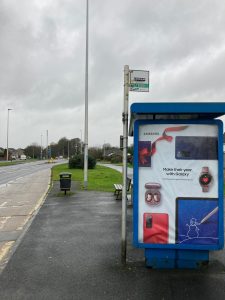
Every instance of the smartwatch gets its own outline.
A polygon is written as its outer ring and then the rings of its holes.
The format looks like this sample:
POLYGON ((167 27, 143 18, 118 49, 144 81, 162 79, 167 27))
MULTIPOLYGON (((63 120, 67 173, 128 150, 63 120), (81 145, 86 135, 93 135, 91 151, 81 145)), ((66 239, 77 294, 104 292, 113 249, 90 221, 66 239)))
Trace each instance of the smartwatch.
POLYGON ((207 167, 202 167, 202 171, 199 178, 199 182, 202 188, 203 193, 204 192, 208 192, 209 190, 209 186, 212 181, 212 178, 213 180, 211 173, 210 175, 209 168, 207 167))

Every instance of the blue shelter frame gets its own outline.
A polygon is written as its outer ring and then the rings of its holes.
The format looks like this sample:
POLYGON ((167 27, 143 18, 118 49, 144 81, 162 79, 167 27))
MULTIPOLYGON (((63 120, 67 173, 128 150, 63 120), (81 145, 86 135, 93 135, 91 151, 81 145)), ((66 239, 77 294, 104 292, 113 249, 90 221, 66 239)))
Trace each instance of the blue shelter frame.
POLYGON ((131 113, 129 134, 134 137, 134 196, 133 219, 134 229, 134 244, 136 247, 145 248, 145 253, 146 265, 155 268, 197 268, 200 264, 208 263, 209 259, 209 250, 217 250, 222 249, 224 245, 223 194, 223 129, 222 122, 215 119, 225 114, 225 103, 215 102, 204 102, 199 103, 135 103, 130 106, 131 113), (218 127, 218 201, 219 205, 218 218, 218 243, 211 245, 193 245, 149 243, 139 242, 138 237, 138 228, 139 224, 138 217, 138 184, 139 180, 138 161, 138 156, 139 126, 146 124, 176 124, 216 124, 218 127))

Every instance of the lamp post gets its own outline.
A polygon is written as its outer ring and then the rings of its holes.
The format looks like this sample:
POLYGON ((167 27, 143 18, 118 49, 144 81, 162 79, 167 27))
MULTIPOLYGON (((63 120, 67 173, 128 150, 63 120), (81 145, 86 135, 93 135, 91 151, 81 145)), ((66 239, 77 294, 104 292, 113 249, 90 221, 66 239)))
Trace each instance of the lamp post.
POLYGON ((106 151, 105 146, 105 141, 104 139, 103 150, 103 159, 105 160, 106 153, 105 149, 106 151))
POLYGON ((9 112, 13 109, 8 109, 7 122, 7 160, 8 162, 9 154, 9 150, 8 146, 9 138, 9 112))
POLYGON ((47 160, 49 158, 48 155, 49 157, 48 148, 48 130, 46 130, 46 156, 47 160))
POLYGON ((80 152, 82 155, 82 130, 80 129, 81 134, 80 147, 80 152))
POLYGON ((70 141, 68 139, 68 160, 69 162, 70 154, 70 141))
POLYGON ((41 161, 42 159, 42 137, 43 135, 41 133, 41 161))
POLYGON ((85 123, 84 142, 84 189, 87 189, 88 183, 88 13, 89 9, 88 11, 89 4, 88 6, 88 0, 86 2, 86 51, 85 70, 85 123))

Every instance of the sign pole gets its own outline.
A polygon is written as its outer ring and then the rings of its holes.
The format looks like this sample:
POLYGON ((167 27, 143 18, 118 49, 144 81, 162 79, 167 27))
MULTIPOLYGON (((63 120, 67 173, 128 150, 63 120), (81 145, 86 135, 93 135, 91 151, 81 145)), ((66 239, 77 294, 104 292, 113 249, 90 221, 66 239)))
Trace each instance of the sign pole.
POLYGON ((121 240, 121 260, 123 264, 126 264, 126 260, 127 236, 126 228, 127 210, 127 158, 128 136, 128 112, 129 90, 129 66, 125 64, 124 69, 124 105, 122 118, 123 124, 123 178, 122 199, 122 226, 121 231, 122 229, 121 240))

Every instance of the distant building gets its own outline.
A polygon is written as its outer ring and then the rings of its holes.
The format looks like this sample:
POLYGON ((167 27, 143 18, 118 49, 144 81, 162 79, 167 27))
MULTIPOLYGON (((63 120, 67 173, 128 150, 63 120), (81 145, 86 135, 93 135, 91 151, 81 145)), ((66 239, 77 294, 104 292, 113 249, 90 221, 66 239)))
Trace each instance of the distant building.
POLYGON ((4 149, 0 147, 0 160, 4 160, 4 149))
MULTIPOLYGON (((20 149, 9 148, 8 151, 8 159, 11 160, 15 160, 20 158, 22 154, 23 156, 24 154, 24 150, 19 148, 20 149)), ((1 148, 0 149, 0 160, 7 160, 7 149, 1 148)))

